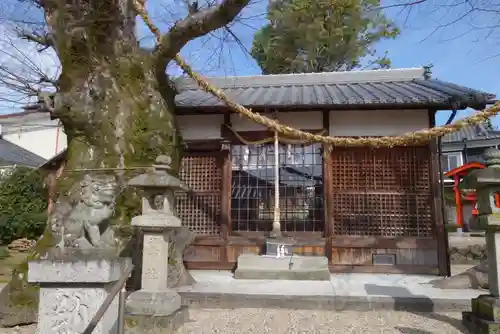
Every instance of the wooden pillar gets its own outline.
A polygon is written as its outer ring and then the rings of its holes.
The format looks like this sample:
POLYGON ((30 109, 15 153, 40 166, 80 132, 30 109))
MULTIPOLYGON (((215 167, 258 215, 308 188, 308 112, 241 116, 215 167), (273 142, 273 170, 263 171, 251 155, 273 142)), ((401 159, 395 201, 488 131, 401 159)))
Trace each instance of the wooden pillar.
MULTIPOLYGON (((448 248, 448 237, 444 220, 444 201, 442 189, 443 185, 443 178, 441 166, 440 151, 440 139, 434 139, 429 143, 430 153, 430 189, 432 192, 432 199, 431 203, 433 212, 433 216, 435 224, 435 234, 437 242, 437 251, 439 274, 441 276, 450 276, 450 270, 448 248)), ((435 127, 435 110, 429 110, 429 127, 435 127)))
MULTIPOLYGON (((332 160, 332 150, 331 146, 323 144, 323 175, 324 209, 324 226, 325 248, 325 255, 331 264, 332 258, 332 248, 333 226, 334 223, 333 218, 333 190, 332 175, 333 171, 332 160)), ((329 133, 329 111, 323 111, 323 128, 329 133)))
POLYGON ((228 240, 232 230, 231 219, 231 201, 232 179, 231 145, 229 141, 223 141, 221 147, 223 153, 222 158, 222 175, 221 196, 221 200, 220 223, 221 221, 220 230, 221 236, 224 241, 220 256, 221 260, 228 262, 228 240))
POLYGON ((331 147, 324 145, 323 148, 323 171, 324 193, 325 226, 324 231, 326 241, 325 244, 325 255, 331 264, 332 258, 332 249, 333 227, 334 222, 333 215, 333 192, 332 175, 333 171, 332 160, 332 154, 331 147))

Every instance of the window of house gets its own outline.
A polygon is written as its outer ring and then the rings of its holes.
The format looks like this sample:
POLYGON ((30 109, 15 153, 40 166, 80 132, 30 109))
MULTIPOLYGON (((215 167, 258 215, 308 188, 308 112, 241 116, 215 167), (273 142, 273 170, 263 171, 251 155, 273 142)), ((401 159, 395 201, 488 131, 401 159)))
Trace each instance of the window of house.
POLYGON ((443 160, 442 162, 444 171, 446 172, 456 168, 462 165, 463 165, 463 157, 461 152, 456 152, 452 153, 445 153, 443 156, 443 160))
MULTIPOLYGON (((321 144, 304 145, 296 144, 279 144, 278 174, 279 180, 279 206, 281 230, 289 232, 318 232, 323 230, 323 177, 321 144)), ((275 205, 275 164, 274 143, 258 145, 232 145, 232 205, 231 214, 233 231, 248 232, 271 231, 275 205)))
POLYGON ((467 158, 467 162, 475 162, 484 163, 484 153, 486 149, 485 147, 482 147, 478 148, 467 148, 466 150, 467 158))

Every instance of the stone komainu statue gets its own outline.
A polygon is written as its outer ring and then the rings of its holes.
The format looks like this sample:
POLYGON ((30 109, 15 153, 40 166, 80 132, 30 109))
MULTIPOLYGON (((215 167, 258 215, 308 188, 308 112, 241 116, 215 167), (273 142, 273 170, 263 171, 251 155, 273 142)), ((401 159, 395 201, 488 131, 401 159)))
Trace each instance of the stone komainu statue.
POLYGON ((120 192, 115 176, 109 175, 86 175, 79 185, 80 190, 71 196, 73 199, 66 197, 58 201, 56 209, 50 221, 53 233, 56 243, 56 247, 63 248, 107 248, 117 246, 112 229, 109 226, 109 219, 114 215, 115 202, 117 197, 120 192))

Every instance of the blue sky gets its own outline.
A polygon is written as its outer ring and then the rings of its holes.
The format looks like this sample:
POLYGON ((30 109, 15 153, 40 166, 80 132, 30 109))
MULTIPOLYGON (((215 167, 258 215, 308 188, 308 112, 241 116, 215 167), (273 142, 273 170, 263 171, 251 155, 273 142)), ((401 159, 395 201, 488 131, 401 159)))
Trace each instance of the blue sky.
MULTIPOLYGON (((461 7, 436 9, 434 1, 410 9, 392 8, 386 11, 388 16, 394 20, 403 31, 397 39, 381 42, 376 48, 381 52, 388 51, 394 68, 417 67, 433 64, 432 73, 433 77, 500 95, 500 55, 500 46, 496 46, 500 37, 496 30, 483 28, 498 20, 498 14, 492 18, 484 14, 472 14, 455 22, 457 17, 462 15, 466 9, 461 7), (445 27, 435 29, 444 23, 445 27), (450 21, 455 23, 447 25, 450 21)), ((219 31, 210 36, 190 42, 181 52, 197 70, 207 75, 242 75, 261 74, 256 62, 246 53, 250 50, 254 32, 266 23, 265 14, 267 4, 266 0, 255 0, 243 12, 231 29, 239 39, 243 47, 227 36, 227 31, 219 31)), ((172 22, 184 16, 186 12, 180 0, 161 1, 149 0, 148 9, 154 21, 164 31, 172 22)), ((26 18, 27 12, 18 6, 9 8, 0 6, 3 16, 14 16, 26 18)), ((154 40, 143 24, 138 24, 138 31, 144 45, 153 44, 154 40)), ((439 112, 437 119, 438 124, 443 122, 448 118, 449 112, 439 112)), ((390 5, 399 0, 386 0, 382 4, 390 5)), ((460 111, 458 117, 465 116, 472 111, 460 111)), ((500 117, 492 120, 495 125, 500 126, 500 117)), ((30 15, 40 17, 36 11, 31 10, 30 15)), ((170 71, 177 72, 172 67, 170 71)))
MULTIPOLYGON (((463 7, 445 8, 435 8, 435 2, 411 8, 390 8, 385 12, 403 31, 397 39, 382 42, 376 47, 381 52, 388 51, 394 68, 420 67, 432 64, 432 77, 496 94, 500 97, 500 55, 500 46, 495 45, 500 39, 497 31, 479 26, 479 21, 484 26, 498 20, 498 15, 492 18, 486 14, 472 14, 458 20, 467 9, 463 7)), ((254 32, 266 23, 265 15, 266 1, 255 1, 242 14, 238 22, 231 29, 238 37, 247 51, 233 41, 227 39, 221 52, 220 39, 223 34, 219 32, 216 37, 204 38, 190 43, 182 52, 185 57, 190 60, 196 69, 208 75, 243 75, 260 74, 260 70, 256 63, 246 52, 250 50, 254 32)), ((443 124, 451 113, 442 110, 437 116, 437 124, 443 124)), ((161 16, 162 9, 151 5, 149 10, 161 16)), ((457 118, 469 115, 474 110, 467 110, 458 112, 457 118)), ((496 117, 492 120, 495 125, 500 126, 500 118, 496 117)), ((148 35, 147 30, 139 28, 140 34, 148 35)), ((382 2, 385 6, 393 4, 393 0, 382 2)), ((145 43, 152 39, 145 37, 145 43)))

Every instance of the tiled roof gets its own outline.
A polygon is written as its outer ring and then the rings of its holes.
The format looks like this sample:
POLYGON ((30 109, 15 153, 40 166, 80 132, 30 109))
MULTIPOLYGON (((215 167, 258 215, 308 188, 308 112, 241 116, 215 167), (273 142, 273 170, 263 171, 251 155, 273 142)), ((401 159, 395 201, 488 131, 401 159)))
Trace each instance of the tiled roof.
POLYGON ((33 167, 37 167, 44 163, 47 160, 27 150, 8 141, 4 139, 0 138, 0 166, 20 165, 25 166, 33 167))
MULTIPOLYGON (((250 107, 310 107, 314 106, 333 107, 368 105, 385 106, 392 105, 435 106, 441 109, 451 108, 462 109, 469 107, 478 108, 483 108, 485 102, 494 99, 494 95, 443 81, 425 78, 425 69, 404 69, 342 72, 312 73, 214 78, 206 78, 218 87, 234 101, 240 104, 250 107)), ((180 93, 176 98, 176 105, 180 108, 211 107, 224 106, 223 102, 203 91, 191 79, 182 79, 177 82, 180 93)))
MULTIPOLYGON (((435 79, 427 79, 425 68, 413 68, 409 69, 398 69, 359 71, 247 76, 223 77, 210 77, 206 79, 222 90, 232 100, 247 107, 260 108, 326 108, 365 107, 377 108, 392 107, 411 107, 434 108, 442 110, 473 108, 482 109, 487 103, 494 99, 496 95, 435 79)), ((174 81, 179 93, 175 99, 177 110, 199 108, 223 108, 224 103, 199 88, 193 80, 188 78, 178 78, 174 81)), ((42 100, 35 104, 25 107, 26 110, 48 111, 44 106, 42 100)))
POLYGON ((495 131, 487 129, 484 124, 476 124, 478 125, 469 126, 462 129, 456 132, 446 135, 442 137, 442 144, 461 142, 465 140, 473 140, 492 139, 496 139, 500 138, 500 131, 495 131))

